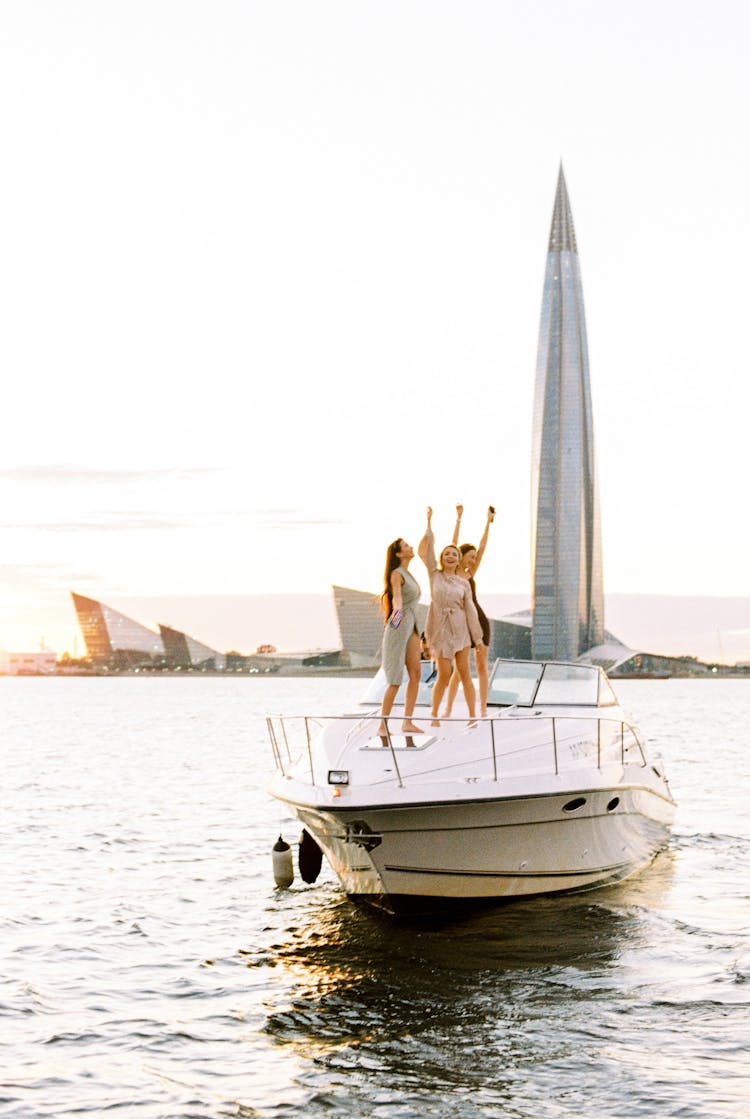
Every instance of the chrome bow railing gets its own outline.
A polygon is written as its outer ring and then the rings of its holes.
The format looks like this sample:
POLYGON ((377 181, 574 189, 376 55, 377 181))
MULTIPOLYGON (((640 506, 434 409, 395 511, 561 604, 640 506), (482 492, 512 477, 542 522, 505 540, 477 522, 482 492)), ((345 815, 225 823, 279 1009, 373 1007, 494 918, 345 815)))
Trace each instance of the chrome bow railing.
MULTIPOLYGON (((514 709, 501 715, 475 720, 464 718, 440 719, 440 729, 449 728, 449 737, 458 737, 462 729, 490 727, 486 756, 471 758, 472 765, 486 761, 491 765, 491 781, 501 781, 503 764, 510 770, 510 760, 517 762, 520 755, 549 751, 548 772, 561 773, 561 754, 575 762, 564 767, 572 769, 584 759, 596 755, 596 768, 619 761, 623 765, 637 755, 642 766, 648 765, 643 745, 636 728, 624 720, 605 716, 564 715, 514 709), (533 723, 540 732, 533 741, 512 743, 519 723, 533 723)), ((298 716, 267 715, 266 722, 276 770, 287 776, 306 754, 310 784, 329 784, 327 761, 325 773, 316 773, 314 742, 318 732, 328 725, 346 723, 349 727, 337 743, 339 757, 348 750, 374 748, 373 739, 388 747, 398 785, 404 787, 405 780, 399 760, 411 755, 419 758, 418 773, 411 764, 408 781, 422 781, 431 771, 424 764, 438 735, 438 729, 425 724, 424 735, 408 736, 400 728, 404 715, 392 715, 384 719, 378 713, 364 715, 298 716), (418 752, 409 748, 412 742, 421 746, 418 752), (385 734, 378 733, 384 724, 385 734)), ((446 771, 444 750, 437 768, 446 771)), ((458 757, 451 769, 459 769, 464 761, 458 757)), ((444 733, 438 736, 441 743, 445 737, 444 733)), ((514 773, 520 772, 516 763, 514 773)))

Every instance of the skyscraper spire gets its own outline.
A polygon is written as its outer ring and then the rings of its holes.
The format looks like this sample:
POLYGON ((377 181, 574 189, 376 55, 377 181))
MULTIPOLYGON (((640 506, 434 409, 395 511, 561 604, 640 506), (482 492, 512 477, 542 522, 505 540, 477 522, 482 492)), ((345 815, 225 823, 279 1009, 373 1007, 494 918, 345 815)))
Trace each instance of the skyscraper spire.
POLYGON ((577 253, 577 246, 574 226, 562 164, 560 165, 549 242, 549 252, 571 251, 577 253))
POLYGON ((575 233, 562 166, 559 173, 551 227, 540 324, 532 440, 532 657, 571 660, 604 640, 604 616, 600 526, 584 305, 575 233))

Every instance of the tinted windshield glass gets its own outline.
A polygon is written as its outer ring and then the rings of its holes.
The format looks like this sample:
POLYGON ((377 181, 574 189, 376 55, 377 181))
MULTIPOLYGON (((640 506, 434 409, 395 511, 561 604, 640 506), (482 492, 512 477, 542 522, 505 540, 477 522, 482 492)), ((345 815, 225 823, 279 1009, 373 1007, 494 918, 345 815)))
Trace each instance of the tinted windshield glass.
POLYGON ((599 674, 598 669, 592 667, 568 665, 547 664, 535 700, 536 704, 572 704, 597 705, 599 674))
POLYGON ((509 705, 516 704, 529 706, 532 702, 542 667, 538 662, 498 661, 489 684, 488 703, 492 704, 509 705))

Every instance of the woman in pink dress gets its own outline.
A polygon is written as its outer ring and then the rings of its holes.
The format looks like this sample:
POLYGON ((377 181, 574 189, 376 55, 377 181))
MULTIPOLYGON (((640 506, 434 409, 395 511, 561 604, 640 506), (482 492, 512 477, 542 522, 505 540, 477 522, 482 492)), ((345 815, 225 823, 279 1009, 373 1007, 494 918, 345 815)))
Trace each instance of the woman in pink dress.
POLYGON ((427 642, 437 665, 437 679, 433 687, 432 704, 432 726, 439 726, 438 715, 440 704, 450 679, 454 661, 463 686, 470 718, 475 718, 475 691, 470 672, 470 652, 472 641, 478 645, 482 640, 482 631, 468 580, 457 573, 460 561, 460 550, 452 544, 443 548, 438 561, 435 556, 434 536, 431 524, 432 508, 427 509, 427 529, 417 551, 426 566, 430 577, 431 599, 425 630, 427 642))
MULTIPOLYGON (((458 572, 462 577, 468 580, 482 630, 482 642, 474 646, 477 675, 479 686, 480 715, 485 718, 487 714, 488 682, 488 649, 490 641, 490 622, 477 600, 475 581, 475 576, 483 557, 488 541, 490 525, 494 522, 495 512, 494 506, 489 506, 487 514, 487 518, 483 534, 478 548, 468 543, 461 544, 459 548, 461 556, 458 572)), ((448 689, 444 717, 450 717, 459 682, 459 674, 454 670, 448 689)), ((458 546, 463 512, 463 506, 459 504, 456 508, 457 516, 452 543, 458 546)))

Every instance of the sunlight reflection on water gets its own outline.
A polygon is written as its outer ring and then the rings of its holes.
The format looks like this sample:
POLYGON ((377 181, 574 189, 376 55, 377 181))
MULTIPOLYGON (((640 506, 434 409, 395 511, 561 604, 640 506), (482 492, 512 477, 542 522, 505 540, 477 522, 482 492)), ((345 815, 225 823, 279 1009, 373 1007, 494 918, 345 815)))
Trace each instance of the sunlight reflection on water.
POLYGON ((0 680, 4 717, 3 907, 0 1015, 7 1020, 3 1035, 0 1109, 11 1116, 58 1117, 81 1111, 139 1117, 366 1115, 416 1117, 664 1115, 730 1119, 746 1112, 748 1021, 748 871, 746 729, 750 724, 750 684, 737 681, 648 681, 619 684, 620 694, 665 758, 679 808, 673 843, 648 870, 629 883, 583 895, 502 905, 461 920, 409 924, 360 910, 343 898, 327 868, 316 886, 274 890, 269 850, 280 829, 292 840, 299 828, 262 790, 272 764, 260 716, 268 710, 336 710, 360 696, 361 680, 0 680))

